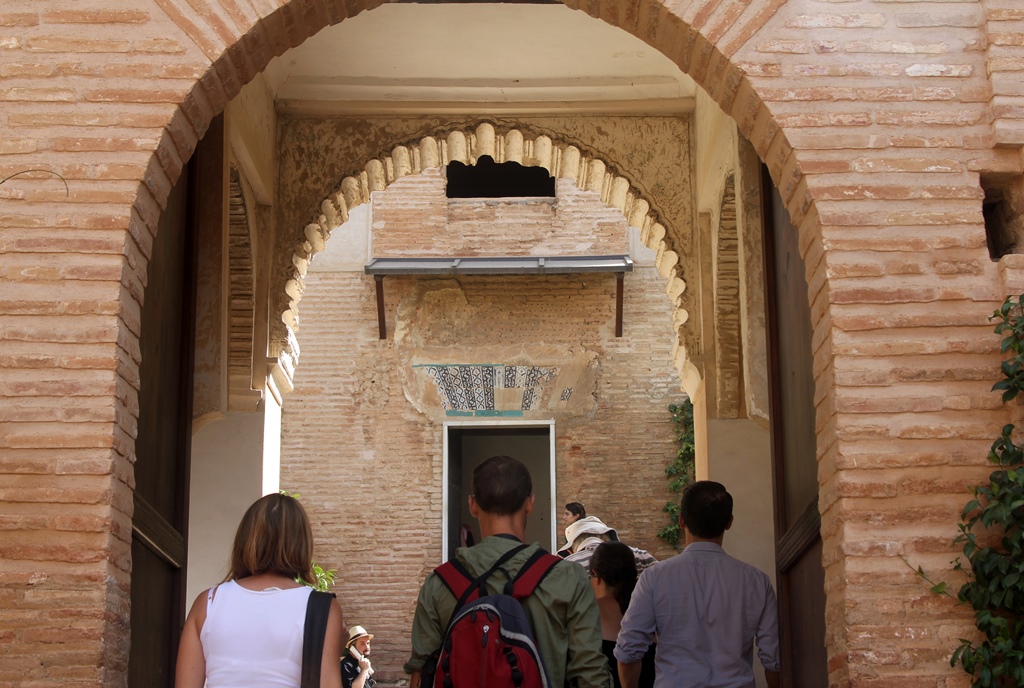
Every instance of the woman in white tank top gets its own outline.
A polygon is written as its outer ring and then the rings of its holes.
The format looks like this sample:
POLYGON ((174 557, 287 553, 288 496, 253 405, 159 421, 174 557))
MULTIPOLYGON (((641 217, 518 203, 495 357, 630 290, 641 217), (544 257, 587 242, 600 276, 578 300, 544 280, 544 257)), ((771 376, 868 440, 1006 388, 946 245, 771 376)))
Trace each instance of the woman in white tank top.
MULTIPOLYGON (((305 614, 311 588, 296 582, 297 578, 312 582, 312 534, 308 519, 301 505, 291 496, 272 494, 259 499, 248 509, 239 526, 232 550, 231 571, 225 582, 200 594, 195 601, 186 620, 181 639, 176 669, 175 688, 280 688, 299 688, 305 614)), ((343 619, 340 607, 335 599, 331 605, 322 657, 320 688, 341 688, 339 660, 343 646, 343 619)))

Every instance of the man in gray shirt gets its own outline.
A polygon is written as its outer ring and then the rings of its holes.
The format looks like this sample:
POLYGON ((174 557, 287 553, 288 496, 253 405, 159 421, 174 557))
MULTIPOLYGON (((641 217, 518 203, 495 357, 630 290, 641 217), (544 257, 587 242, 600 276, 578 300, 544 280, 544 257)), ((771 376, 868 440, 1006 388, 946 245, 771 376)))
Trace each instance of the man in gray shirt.
POLYGON ((637 688, 642 658, 656 633, 658 638, 655 688, 752 688, 756 685, 751 662, 755 640, 769 688, 776 688, 781 684, 776 599, 768 575, 729 556, 722 549, 724 533, 733 523, 733 499, 722 484, 711 481, 698 481, 686 489, 681 502, 680 524, 687 538, 683 553, 649 567, 640 577, 624 617, 614 653, 619 663, 619 673, 623 688, 637 688))

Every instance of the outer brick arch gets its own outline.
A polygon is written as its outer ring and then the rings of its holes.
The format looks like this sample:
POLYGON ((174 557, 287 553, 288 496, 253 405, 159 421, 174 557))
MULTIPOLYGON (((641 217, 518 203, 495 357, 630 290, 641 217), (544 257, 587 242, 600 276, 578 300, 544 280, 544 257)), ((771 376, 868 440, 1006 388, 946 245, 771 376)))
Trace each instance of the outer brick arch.
MULTIPOLYGON (((605 204, 623 212, 630 226, 640 228, 642 242, 656 252, 656 268, 667 281, 666 291, 674 306, 673 322, 678 333, 689 317, 681 298, 686 288, 680 256, 668 237, 669 232, 658 216, 651 201, 627 179, 613 171, 615 166, 597 156, 589 156, 570 143, 516 129, 499 132, 490 122, 482 122, 474 128, 450 130, 442 134, 427 136, 412 144, 397 146, 388 153, 369 160, 359 175, 346 177, 334 192, 321 202, 319 215, 305 227, 292 256, 293 272, 283 286, 288 306, 274 326, 284 330, 279 334, 271 333, 273 354, 290 378, 298 361, 298 305, 304 290, 304 278, 308 264, 315 254, 324 249, 332 231, 348 220, 350 210, 369 201, 371 192, 382 191, 398 179, 456 161, 473 165, 482 156, 489 156, 499 163, 512 161, 527 166, 544 167, 552 177, 572 180, 580 189, 598 193, 605 204)), ((689 359, 682 338, 676 337, 673 359, 687 394, 695 395, 701 380, 699 371, 689 359)), ((271 290, 281 289, 278 283, 271 290)))
MULTIPOLYGON (((767 167, 802 235, 802 246, 816 246, 815 254, 822 255, 820 225, 791 144, 743 69, 731 58, 766 22, 786 0, 717 0, 670 3, 679 9, 671 9, 661 0, 588 0, 566 0, 565 4, 630 33, 664 54, 700 85, 720 107, 736 121, 741 134, 748 138, 767 167)), ((150 242, 145 235, 155 233, 160 213, 170 190, 211 121, 242 88, 267 66, 271 59, 302 43, 321 29, 384 3, 373 0, 290 0, 262 17, 250 6, 244 11, 253 16, 241 16, 237 2, 210 3, 218 9, 203 11, 198 20, 185 0, 168 0, 160 6, 210 61, 210 66, 182 100, 162 134, 134 204, 131 230, 147 259, 150 242), (232 16, 234 28, 219 17, 232 16)), ((326 238, 318 221, 306 227, 304 233, 311 250, 296 251, 296 268, 300 275, 318 242, 326 238)), ((644 223, 650 225, 644 241, 650 245, 664 245, 663 226, 644 212, 644 223)), ((676 359, 685 385, 692 390, 699 382, 695 367, 688 370, 683 347, 676 359)), ((830 594, 830 623, 842 624, 840 593, 830 594)), ((124 644, 109 643, 105 652, 113 653, 111 664, 122 664, 124 644)), ((677 300, 686 284, 677 277, 670 278, 668 294, 677 300)), ((284 289, 295 302, 301 294, 301 281, 293 278, 284 289)), ((836 535, 826 542, 826 557, 840 557, 836 535)), ((828 310, 814 312, 816 330, 829 325, 828 310)), ((673 272, 679 257, 669 256, 658 261, 673 272)), ((124 271, 145 274, 145 265, 126 266, 124 271)), ((294 311, 290 307, 282 322, 294 325, 294 311)), ((818 298, 827 302, 827 277, 818 298)), ((830 388, 818 393, 832 397, 831 379, 823 375, 830 388)), ((382 169, 375 179, 386 180, 381 160, 375 161, 382 169)), ((832 437, 819 437, 819 444, 832 445, 832 437)), ((401 159, 405 153, 391 151, 390 160, 401 159)), ((831 628, 830 636, 842 637, 840 628, 831 628)), ((137 337, 121 323, 128 340, 137 337)), ((114 547, 127 549, 127 543, 120 540, 114 547)), ((367 190, 374 189, 367 171, 367 190)), ((325 201, 337 205, 333 196, 325 201)), ((340 195, 345 197, 345 182, 340 195)))
MULTIPOLYGON (((989 403, 987 375, 998 368, 998 345, 983 314, 1002 297, 1001 287, 1024 290, 1020 255, 995 267, 986 254, 978 172, 1019 174, 1024 118, 1017 95, 1023 69, 1019 0, 929 3, 927 12, 912 12, 915 3, 812 3, 794 0, 587 0, 582 9, 650 43, 697 80, 732 117, 768 165, 801 232, 813 303, 820 500, 825 546, 831 684, 950 684, 945 642, 971 632, 969 615, 936 602, 895 554, 915 553, 942 567, 953 557, 949 535, 968 483, 988 474, 983 462, 992 434, 1010 415, 989 403), (811 41, 810 34, 831 34, 835 41, 811 41)), ((55 2, 27 3, 3 15, 3 119, 12 135, 3 145, 4 163, 15 169, 46 165, 70 179, 73 194, 25 188, 28 176, 4 186, 2 271, 13 284, 0 309, 30 323, 19 334, 47 349, 1 365, 5 399, 33 399, 41 369, 44 398, 53 408, 13 403, 0 423, 1 486, 22 500, 28 483, 37 482, 5 528, 2 591, 18 600, 0 618, 32 625, 4 636, 6 677, 43 684, 123 685, 127 652, 133 457, 137 410, 139 321, 150 247, 167 193, 209 122, 269 60, 327 26, 381 4, 375 0, 98 0, 82 10, 55 2), (69 341, 87 344, 85 354, 50 356, 48 352, 69 341), (89 390, 82 404, 53 403, 69 390, 89 390), (56 269, 23 271, 22 254, 56 269), (90 545, 69 549, 68 530, 73 524, 76 540, 90 545), (78 301, 83 275, 94 296, 78 301)))

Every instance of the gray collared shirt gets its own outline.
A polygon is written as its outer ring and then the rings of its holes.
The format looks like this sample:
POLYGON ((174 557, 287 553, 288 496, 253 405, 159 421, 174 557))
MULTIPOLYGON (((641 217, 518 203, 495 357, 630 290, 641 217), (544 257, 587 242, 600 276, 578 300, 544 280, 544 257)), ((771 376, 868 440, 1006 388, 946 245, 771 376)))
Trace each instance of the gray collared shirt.
POLYGON ((640 577, 623 620, 614 654, 620 663, 640 662, 656 632, 658 637, 655 688, 751 688, 755 685, 752 667, 753 646, 756 642, 762 665, 768 670, 779 671, 778 623, 776 599, 769 577, 765 573, 726 554, 718 544, 703 542, 689 544, 681 554, 658 563, 645 570, 640 577))

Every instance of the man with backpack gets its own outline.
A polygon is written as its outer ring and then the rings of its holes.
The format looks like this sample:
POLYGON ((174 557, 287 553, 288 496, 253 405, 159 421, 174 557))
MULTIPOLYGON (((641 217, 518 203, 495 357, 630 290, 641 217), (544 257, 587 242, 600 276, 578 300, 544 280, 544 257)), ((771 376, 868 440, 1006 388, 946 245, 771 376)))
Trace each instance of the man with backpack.
POLYGON ((601 649, 600 618, 594 595, 583 567, 558 560, 537 545, 523 545, 527 519, 534 506, 532 480, 526 467, 513 457, 492 456, 473 471, 473 493, 469 498, 470 513, 478 520, 483 540, 473 547, 459 549, 454 560, 438 568, 425 581, 419 593, 412 631, 412 654, 404 669, 411 674, 410 688, 431 688, 436 684, 461 688, 460 670, 472 676, 472 685, 499 688, 503 685, 525 688, 542 687, 611 688, 613 682, 601 649), (519 629, 520 615, 528 625, 519 629))

